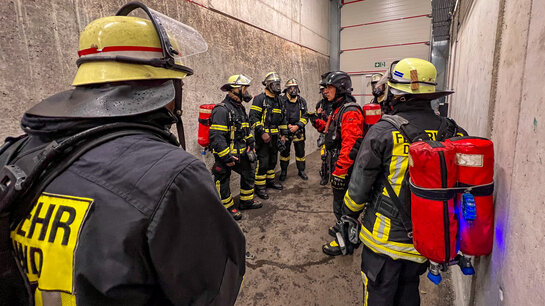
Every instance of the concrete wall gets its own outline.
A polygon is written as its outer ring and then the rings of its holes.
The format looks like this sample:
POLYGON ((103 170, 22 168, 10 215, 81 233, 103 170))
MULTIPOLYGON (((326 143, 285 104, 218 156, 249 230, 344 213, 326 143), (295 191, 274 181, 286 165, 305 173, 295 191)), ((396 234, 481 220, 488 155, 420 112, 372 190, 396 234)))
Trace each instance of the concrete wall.
MULTIPOLYGON (((256 0, 240 2, 212 0, 200 3, 173 0, 163 1, 144 1, 150 7, 197 29, 209 44, 208 52, 186 59, 186 64, 195 70, 195 75, 184 79, 184 113, 188 151, 197 155, 200 150, 196 138, 198 105, 206 103, 219 103, 225 95, 218 89, 232 74, 243 73, 254 79, 250 91, 254 96, 263 90, 261 82, 267 72, 275 70, 283 77, 283 84, 288 78, 295 77, 302 83, 301 93, 307 100, 311 109, 319 99, 318 84, 320 74, 328 70, 329 62, 327 41, 327 21, 329 2, 325 0, 315 1, 264 1, 256 0), (294 36, 286 38, 284 29, 275 25, 285 24, 294 29, 294 36), (272 26, 264 29, 240 20, 252 16, 251 22, 272 26), (316 37, 309 34, 306 30, 318 33, 316 37), (288 11, 291 15, 289 20, 284 18, 288 11)), ((2 71, 0 75, 0 138, 20 134, 19 121, 24 111, 43 99, 57 92, 69 89, 76 70, 77 49, 79 34, 89 22, 99 17, 113 15, 120 6, 119 1, 42 0, 32 1, 6 1, 0 7, 0 67, 2 71)), ((310 126, 307 147, 308 152, 315 151, 317 135, 310 126)))
POLYGON ((472 48, 471 60, 462 58, 461 51, 455 55, 454 64, 460 72, 454 72, 453 83, 455 91, 464 92, 464 99, 453 99, 451 115, 459 122, 469 127, 469 133, 491 137, 495 145, 495 209, 496 213, 494 247, 492 254, 476 260, 476 274, 473 278, 460 276, 455 270, 456 305, 544 305, 545 261, 543 257, 543 247, 545 240, 544 212, 545 197, 543 165, 545 159, 544 110, 545 89, 539 77, 545 67, 545 27, 543 18, 545 10, 542 0, 506 0, 498 1, 474 0, 473 7, 460 27, 487 29, 494 34, 490 37, 479 36, 476 32, 461 30, 458 34, 457 48, 472 48), (467 46, 475 35, 480 38, 477 45, 467 46), (478 73, 467 78, 466 73, 478 73), (498 16, 494 21, 489 15, 498 16), (487 91, 488 95, 481 93, 487 91))

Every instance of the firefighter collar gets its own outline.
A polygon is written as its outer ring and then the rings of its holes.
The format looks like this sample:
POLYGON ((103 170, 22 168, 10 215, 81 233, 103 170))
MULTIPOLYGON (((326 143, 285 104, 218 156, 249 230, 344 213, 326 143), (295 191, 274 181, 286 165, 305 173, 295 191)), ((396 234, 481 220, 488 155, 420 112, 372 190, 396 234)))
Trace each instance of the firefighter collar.
POLYGON ((286 95, 288 99, 291 103, 295 103, 297 100, 298 96, 292 97, 290 97, 292 96, 288 94, 290 93, 286 93, 286 95))
POLYGON ((265 91, 266 96, 267 96, 271 98, 275 98, 276 96, 275 94, 270 91, 266 88, 265 91))

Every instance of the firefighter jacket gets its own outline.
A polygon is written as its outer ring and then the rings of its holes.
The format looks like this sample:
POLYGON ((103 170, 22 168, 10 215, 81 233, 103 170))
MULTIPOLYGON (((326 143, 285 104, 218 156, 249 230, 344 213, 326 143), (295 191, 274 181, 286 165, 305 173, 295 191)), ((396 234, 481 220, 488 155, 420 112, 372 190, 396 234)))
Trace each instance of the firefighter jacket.
POLYGON ((285 109, 287 124, 296 125, 299 127, 297 134, 303 132, 304 134, 304 129, 308 121, 306 114, 308 110, 306 100, 299 96, 293 97, 295 98, 290 97, 288 93, 280 98, 283 104, 283 108, 285 109))
POLYGON ((255 141, 251 131, 248 116, 243 105, 228 94, 224 100, 213 108, 211 119, 211 124, 209 132, 210 143, 214 156, 225 163, 231 162, 234 155, 238 158, 248 150, 253 148, 255 141))
MULTIPOLYGON (((182 149, 148 134, 137 134, 113 139, 94 148, 84 154, 47 186, 29 215, 11 233, 12 242, 18 258, 31 283, 36 287, 36 305, 185 305, 234 304, 245 272, 245 239, 238 226, 221 203, 210 174, 203 163, 182 149)), ((31 137, 24 150, 100 125, 96 120, 52 118, 25 115, 21 124, 31 137)), ((127 122, 152 122, 132 116, 126 117, 127 122)), ((124 121, 114 117, 111 122, 124 121)))
POLYGON ((286 115, 280 100, 280 96, 275 96, 267 91, 254 97, 252 106, 251 106, 249 114, 250 124, 255 130, 256 137, 260 136, 264 133, 268 133, 271 135, 288 135, 286 115))
MULTIPOLYGON (((419 254, 415 248, 411 237, 403 225, 402 217, 395 202, 390 198, 385 184, 386 180, 390 183, 400 202, 404 206, 406 211, 410 213, 410 193, 408 186, 409 141, 389 122, 382 120, 371 127, 364 139, 357 156, 349 187, 344 199, 343 213, 356 218, 366 207, 361 226, 360 238, 364 244, 376 253, 384 254, 394 259, 404 259, 419 263, 424 263, 427 259, 419 254)), ((434 114, 429 101, 412 101, 397 105, 393 113, 406 119, 420 130, 425 130, 432 140, 436 138, 442 119, 434 114)), ((450 137, 457 135, 466 135, 465 131, 456 126, 450 137)))
POLYGON ((344 178, 348 175, 352 168, 357 150, 359 144, 364 135, 363 129, 364 125, 364 119, 362 110, 350 94, 340 100, 332 104, 332 113, 328 119, 328 125, 321 120, 317 119, 317 124, 321 123, 322 128, 317 130, 320 132, 325 131, 325 143, 327 151, 332 151, 333 160, 334 164, 333 175, 344 178))

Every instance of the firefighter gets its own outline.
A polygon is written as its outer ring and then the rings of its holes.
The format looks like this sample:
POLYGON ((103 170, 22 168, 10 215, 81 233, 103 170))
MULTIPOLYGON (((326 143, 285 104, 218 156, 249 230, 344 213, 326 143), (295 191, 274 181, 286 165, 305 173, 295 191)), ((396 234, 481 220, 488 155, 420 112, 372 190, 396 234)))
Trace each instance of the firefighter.
POLYGON ((262 83, 265 87, 264 92, 254 97, 249 115, 251 126, 255 129, 257 160, 257 165, 255 183, 255 194, 264 200, 269 198, 266 188, 271 188, 279 190, 283 190, 283 185, 275 180, 275 169, 278 157, 278 151, 283 151, 288 133, 286 117, 280 98, 281 88, 279 75, 275 72, 269 72, 262 83))
MULTIPOLYGON (((9 213, 12 224, 11 239, 19 265, 29 285, 28 290, 37 305, 143 305, 234 304, 242 281, 245 269, 245 239, 237 224, 222 205, 209 172, 201 161, 177 146, 178 142, 169 129, 181 116, 182 79, 194 72, 181 63, 178 54, 188 55, 206 51, 207 45, 198 32, 187 26, 147 8, 143 4, 132 2, 121 8, 116 15, 97 19, 88 24, 80 35, 78 67, 73 84, 75 88, 53 95, 33 107, 24 114, 21 125, 27 136, 9 140, 0 151, 0 162, 2 167, 6 164, 36 171, 43 168, 33 165, 49 165, 39 178, 49 179, 45 186, 40 179, 35 181, 43 192, 24 196, 32 201, 18 202, 9 213), (127 16, 132 10, 142 9, 149 19, 127 16), (63 148, 72 158, 51 160, 63 148), (190 36, 193 42, 175 40, 190 36), (28 159, 37 153, 40 158, 28 159)), ((27 182, 34 178, 28 175, 23 187, 34 190, 35 186, 27 182)), ((26 305, 13 300, 7 300, 0 296, 1 301, 13 305, 26 305)), ((3 195, 12 187, 3 185, 0 191, 3 195)), ((14 194, 19 195, 26 191, 13 189, 14 194)), ((6 276, 3 272, 1 286, 5 285, 6 276)), ((7 262, 0 260, 0 267, 7 262)))
POLYGON ((215 159, 212 171, 223 205, 227 208, 235 220, 240 220, 243 215, 235 208, 233 199, 230 190, 230 178, 232 170, 240 174, 240 191, 239 206, 240 210, 261 208, 262 204, 254 200, 254 186, 255 176, 253 164, 256 158, 255 151, 255 141, 250 129, 249 120, 242 102, 249 102, 253 98, 248 92, 251 80, 245 76, 241 74, 231 76, 221 88, 222 91, 227 92, 225 99, 214 107, 211 117, 210 136, 210 143, 215 159))
MULTIPOLYGON (((333 211, 338 223, 342 215, 342 203, 352 171, 355 154, 358 145, 363 137, 363 132, 364 120, 362 111, 352 95, 351 80, 349 75, 342 71, 335 71, 327 75, 324 82, 326 87, 324 93, 331 105, 332 112, 327 121, 317 119, 315 125, 320 132, 325 132, 325 144, 331 159, 330 165, 331 177, 331 184, 333 192, 333 211)), ((324 245, 322 249, 327 255, 336 255, 337 243, 333 241, 324 245)), ((336 236, 336 225, 329 228, 329 235, 336 236)))
POLYGON ((452 92, 435 90, 436 69, 429 61, 413 58, 407 58, 393 63, 388 77, 388 87, 393 96, 391 113, 399 116, 407 121, 403 130, 399 130, 392 124, 384 119, 371 127, 364 140, 357 156, 351 181, 344 199, 343 214, 357 219, 361 212, 365 210, 359 235, 363 245, 361 269, 362 273, 365 305, 419 305, 419 276, 426 271, 427 259, 420 255, 413 245, 412 235, 405 226, 403 215, 409 198, 408 177, 408 167, 409 161, 408 150, 410 139, 419 134, 433 135, 435 141, 466 133, 453 122, 435 115, 430 106, 430 100, 446 96, 452 92))
POLYGON ((308 122, 307 115, 308 110, 306 100, 299 95, 299 87, 296 79, 293 78, 288 80, 285 85, 284 94, 282 97, 283 107, 286 113, 288 128, 288 139, 285 144, 285 150, 280 152, 280 162, 281 168, 280 181, 285 181, 287 174, 287 169, 289 164, 290 158, 291 143, 293 142, 295 151, 297 169, 299 177, 304 180, 308 180, 308 176, 305 172, 305 126, 308 122))
POLYGON ((390 103, 392 95, 388 89, 388 83, 387 85, 388 77, 381 73, 377 73, 372 75, 371 86, 373 97, 371 103, 377 103, 381 105, 382 114, 387 114, 391 113, 392 109, 390 103))
MULTIPOLYGON (((320 154, 322 162, 321 168, 319 173, 321 178, 320 185, 324 186, 328 184, 329 180, 329 156, 326 149, 325 144, 325 133, 320 133, 317 143, 320 150, 320 154)), ((324 92, 325 88, 325 81, 324 79, 329 73, 324 74, 320 83, 320 93, 322 98, 316 105, 316 111, 317 119, 322 119, 325 123, 331 112, 331 103, 328 103, 327 97, 324 92)))
POLYGON ((382 102, 380 98, 384 93, 385 84, 377 85, 377 84, 383 76, 384 74, 380 73, 376 73, 371 76, 371 87, 373 98, 371 102, 372 103, 377 103, 377 104, 382 102))

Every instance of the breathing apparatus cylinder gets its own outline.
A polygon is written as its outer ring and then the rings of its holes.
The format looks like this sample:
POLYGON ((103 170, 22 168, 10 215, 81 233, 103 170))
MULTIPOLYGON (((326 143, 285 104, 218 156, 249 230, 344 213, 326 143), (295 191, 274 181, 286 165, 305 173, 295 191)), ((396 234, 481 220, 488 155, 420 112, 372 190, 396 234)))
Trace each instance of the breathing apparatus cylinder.
POLYGON ((377 123, 380 120, 381 116, 381 108, 380 104, 374 103, 370 103, 363 105, 362 110, 363 108, 364 118, 364 123, 367 125, 373 125, 377 123))
POLYGON ((467 192, 457 194, 457 209, 459 212, 460 231, 459 229, 460 250, 464 255, 479 256, 491 254, 493 244, 494 224, 493 187, 494 163, 494 153, 492 141, 483 138, 467 136, 469 137, 458 137, 450 140, 456 149, 457 179, 459 187, 468 187, 467 192))
POLYGON ((456 185, 457 169, 455 162, 456 148, 451 142, 422 141, 413 143, 409 148, 409 163, 411 198, 411 216, 413 227, 413 241, 415 247, 421 255, 439 264, 449 263, 457 254, 456 239, 458 223, 455 212, 455 192, 447 193, 444 188, 451 188, 456 185))
POLYGON ((210 120, 212 111, 215 105, 216 104, 204 104, 200 106, 199 116, 198 121, 199 121, 198 134, 198 143, 203 147, 208 147, 210 143, 209 135, 209 131, 211 124, 210 120))

